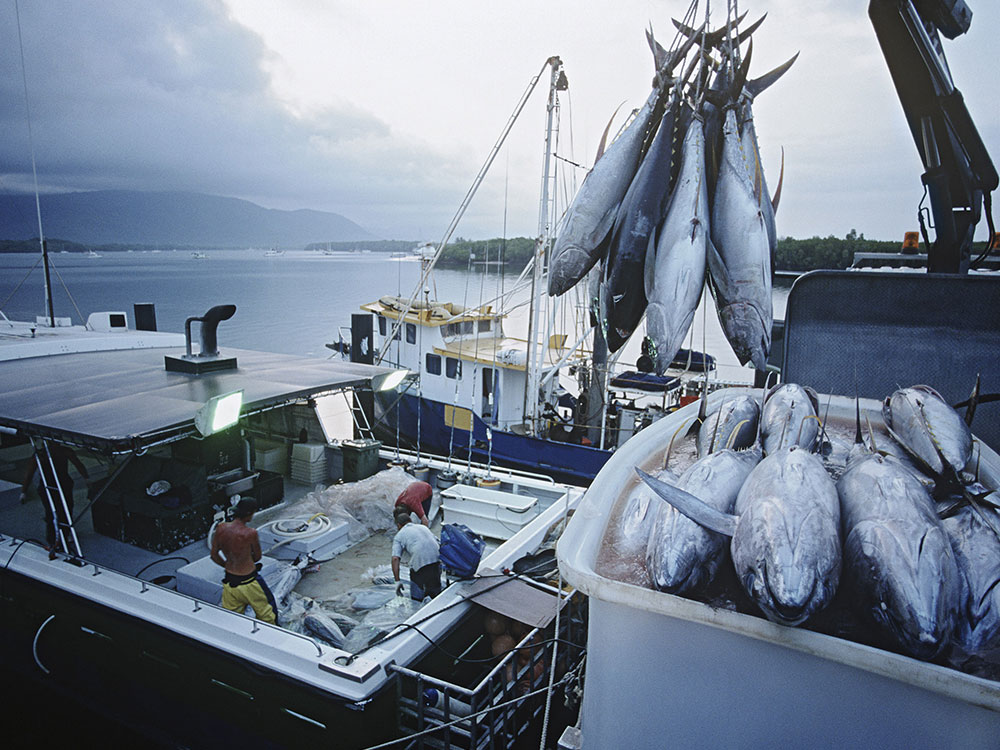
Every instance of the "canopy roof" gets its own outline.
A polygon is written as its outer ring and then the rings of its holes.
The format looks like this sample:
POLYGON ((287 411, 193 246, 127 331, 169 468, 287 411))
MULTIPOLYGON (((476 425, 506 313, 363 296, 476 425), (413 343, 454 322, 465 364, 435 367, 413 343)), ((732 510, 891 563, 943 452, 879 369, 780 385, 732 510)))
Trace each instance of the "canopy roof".
POLYGON ((3 388, 0 392, 0 425, 27 434, 118 453, 194 432, 194 414, 212 397, 240 390, 244 391, 242 414, 272 408, 293 401, 351 388, 371 386, 372 379, 388 374, 393 369, 334 360, 318 359, 227 348, 223 356, 237 358, 238 368, 196 375, 166 371, 163 355, 182 356, 184 348, 87 352, 37 357, 4 362, 0 367, 3 388))

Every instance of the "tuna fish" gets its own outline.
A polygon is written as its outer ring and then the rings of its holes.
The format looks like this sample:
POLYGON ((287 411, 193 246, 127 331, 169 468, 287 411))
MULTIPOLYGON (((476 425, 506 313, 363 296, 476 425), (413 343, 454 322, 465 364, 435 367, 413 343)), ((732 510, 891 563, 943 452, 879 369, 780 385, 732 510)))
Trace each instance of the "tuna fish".
POLYGON ((658 123, 662 112, 662 104, 673 67, 684 58, 695 41, 689 39, 669 57, 665 65, 658 72, 653 91, 627 128, 603 153, 588 174, 569 208, 552 249, 549 264, 548 293, 554 296, 561 295, 577 284, 603 255, 620 206, 638 169, 646 139, 658 123))
POLYGON ((817 445, 821 432, 821 426, 818 415, 818 396, 813 389, 792 383, 783 383, 772 388, 765 394, 763 408, 761 414, 761 438, 765 454, 769 454, 793 445, 797 445, 812 452, 817 445))
POLYGON ((725 401, 703 420, 697 436, 697 449, 699 457, 703 457, 715 451, 727 448, 740 449, 748 447, 756 441, 760 409, 756 400, 751 395, 740 395, 725 401))
POLYGON ((694 521, 712 530, 732 537, 730 549, 736 573, 748 595, 772 622, 792 626, 800 624, 829 604, 839 584, 841 562, 840 512, 836 488, 819 458, 794 446, 768 456, 751 471, 737 497, 733 515, 720 512, 684 490, 656 480, 640 471, 640 476, 665 500, 694 521))
POLYGON ((602 306, 607 315, 607 339, 610 352, 617 351, 627 340, 641 320, 647 301, 644 288, 643 274, 648 248, 667 207, 671 185, 671 163, 675 148, 676 127, 680 126, 678 97, 673 93, 649 149, 638 170, 621 204, 613 229, 606 262, 606 274, 601 286, 602 306))
POLYGON ((761 77, 746 83, 738 110, 738 117, 742 149, 748 172, 752 177, 757 204, 762 211, 768 232, 770 250, 772 259, 777 241, 775 218, 782 180, 779 178, 778 188, 772 200, 764 175, 752 112, 752 103, 755 97, 780 78, 794 63, 798 56, 796 53, 790 60, 761 77))
POLYGON ((680 348, 693 319, 701 294, 704 282, 708 236, 708 191, 705 176, 705 150, 704 127, 701 117, 695 117, 688 127, 682 147, 680 172, 671 196, 669 206, 660 228, 651 236, 645 262, 645 291, 648 302, 646 311, 647 333, 654 345, 654 367, 660 375, 670 366, 674 356, 680 348))
POLYGON ((981 653, 1000 647, 1000 539, 994 529, 1000 522, 1000 517, 993 508, 970 505, 962 508, 953 516, 942 521, 954 551, 959 573, 960 593, 954 640, 967 653, 981 653), (986 519, 985 515, 991 516, 992 524, 986 519))
POLYGON ((855 454, 837 484, 843 516, 845 568, 859 599, 857 604, 910 655, 923 659, 934 658, 947 643, 953 631, 960 592, 959 573, 948 535, 937 516, 931 496, 909 469, 890 456, 855 454))
POLYGON ((931 387, 923 384, 896 390, 883 404, 883 418, 890 433, 918 463, 923 468, 936 478, 944 479, 946 484, 960 484, 960 473, 969 462, 972 454, 972 436, 969 427, 958 413, 931 387))
MULTIPOLYGON (((683 515, 671 505, 659 502, 655 509, 653 526, 648 538, 646 553, 646 566, 653 586, 660 590, 676 594, 683 594, 710 582, 714 577, 723 558, 727 540, 725 536, 702 526, 683 515)), ((679 478, 672 481, 658 475, 657 480, 668 482, 700 499, 707 505, 722 513, 731 513, 738 493, 748 475, 760 459, 760 451, 745 451, 721 450, 696 461, 679 478)))
POLYGON ((306 630, 321 640, 335 648, 342 649, 345 641, 345 636, 336 623, 327 615, 319 611, 312 611, 303 617, 303 625, 306 630))
POLYGON ((269 586, 276 601, 279 606, 286 606, 289 595, 298 583, 302 576, 304 568, 311 564, 309 558, 304 558, 283 568, 274 583, 269 586))
POLYGON ((710 227, 712 241, 708 247, 708 264, 712 289, 723 331, 742 365, 751 361, 756 369, 764 371, 771 343, 771 329, 773 318, 771 292, 771 254, 767 223, 758 201, 752 175, 748 171, 742 153, 742 146, 735 112, 731 109, 726 113, 723 134, 722 158, 712 204, 710 227))

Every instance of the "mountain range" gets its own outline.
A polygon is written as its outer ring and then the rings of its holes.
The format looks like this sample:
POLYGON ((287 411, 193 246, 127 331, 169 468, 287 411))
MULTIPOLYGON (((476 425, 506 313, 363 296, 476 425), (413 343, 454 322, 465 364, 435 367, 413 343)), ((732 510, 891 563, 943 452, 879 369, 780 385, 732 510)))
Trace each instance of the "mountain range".
MULTIPOLYGON (((305 209, 290 211, 264 208, 246 200, 189 192, 92 191, 41 195, 42 226, 45 235, 84 244, 161 245, 212 247, 230 247, 267 246, 293 248, 316 242, 360 241, 378 239, 362 227, 339 214, 305 209)), ((38 222, 34 194, 0 194, 0 239, 24 240, 38 237, 38 222)))

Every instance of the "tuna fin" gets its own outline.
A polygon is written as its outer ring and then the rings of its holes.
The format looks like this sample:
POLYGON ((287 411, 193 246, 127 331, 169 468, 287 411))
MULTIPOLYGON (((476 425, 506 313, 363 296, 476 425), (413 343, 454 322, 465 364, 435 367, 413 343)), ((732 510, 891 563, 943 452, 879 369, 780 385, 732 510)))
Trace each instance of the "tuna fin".
POLYGON ((738 517, 730 514, 723 513, 706 504, 700 499, 681 489, 655 478, 636 467, 635 470, 641 479, 663 500, 671 505, 684 515, 705 528, 730 537, 734 534, 738 517))
POLYGON ((655 275, 656 251, 656 245, 661 225, 654 226, 648 239, 645 255, 643 271, 643 285, 648 300, 652 298, 655 275))
POLYGON ((977 406, 978 406, 980 394, 980 374, 977 373, 975 384, 969 398, 964 417, 967 426, 971 426, 977 406))
POLYGON ((769 87, 781 77, 794 63, 800 53, 796 53, 793 57, 781 65, 769 72, 757 78, 747 82, 745 88, 748 95, 753 99, 769 87))
POLYGON ((713 293, 718 300, 720 294, 723 299, 732 299, 734 296, 727 285, 728 271, 724 260, 721 256, 711 240, 709 238, 706 243, 709 276, 713 293))
POLYGON ((607 141, 611 126, 616 115, 625 102, 623 101, 616 109, 612 115, 606 127, 603 132, 595 158, 595 164, 603 155, 607 146, 607 141))
POLYGON ((782 145, 781 150, 781 166, 778 183, 775 191, 771 198, 772 210, 776 215, 778 209, 778 205, 780 200, 783 181, 784 165, 784 150, 782 145))

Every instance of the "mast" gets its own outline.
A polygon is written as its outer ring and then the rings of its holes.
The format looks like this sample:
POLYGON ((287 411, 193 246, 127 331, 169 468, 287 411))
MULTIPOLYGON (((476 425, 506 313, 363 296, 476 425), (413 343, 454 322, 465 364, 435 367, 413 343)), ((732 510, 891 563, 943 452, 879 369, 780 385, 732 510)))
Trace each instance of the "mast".
POLYGON ((527 342, 526 374, 527 380, 524 397, 524 414, 530 435, 538 433, 539 390, 542 366, 544 362, 546 341, 537 342, 543 305, 541 279, 548 256, 551 243, 552 217, 550 189, 552 180, 552 157, 554 148, 556 113, 559 106, 557 92, 568 88, 568 82, 559 57, 554 55, 547 62, 551 69, 549 94, 546 111, 546 130, 540 199, 538 236, 535 245, 527 342))
POLYGON ((42 223, 36 162, 31 124, 30 109, 25 68, 19 9, 17 2, 15 2, 15 9, 24 94, 28 136, 34 182, 36 210, 39 230, 39 239, 43 263, 45 300, 50 328, 55 326, 48 255, 42 227, 42 223))

